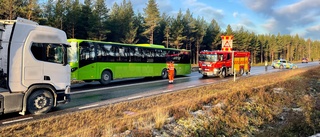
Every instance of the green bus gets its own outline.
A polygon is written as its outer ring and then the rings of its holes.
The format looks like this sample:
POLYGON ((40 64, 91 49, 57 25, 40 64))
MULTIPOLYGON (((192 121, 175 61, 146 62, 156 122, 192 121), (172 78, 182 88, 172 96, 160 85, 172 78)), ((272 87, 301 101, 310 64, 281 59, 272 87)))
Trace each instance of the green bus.
POLYGON ((100 83, 105 85, 116 79, 145 77, 158 77, 167 78, 167 61, 172 60, 175 62, 175 75, 186 75, 191 73, 190 52, 189 50, 166 48, 162 45, 146 44, 126 44, 113 42, 109 42, 78 39, 67 39, 71 46, 68 50, 68 57, 71 70, 71 80, 88 81, 100 81, 100 83))

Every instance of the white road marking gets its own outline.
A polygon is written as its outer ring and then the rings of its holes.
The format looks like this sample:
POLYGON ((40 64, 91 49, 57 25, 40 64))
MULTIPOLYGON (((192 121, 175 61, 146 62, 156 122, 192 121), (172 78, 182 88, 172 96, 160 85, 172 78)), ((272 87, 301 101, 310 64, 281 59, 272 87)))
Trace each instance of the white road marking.
POLYGON ((84 109, 94 107, 99 106, 99 104, 94 104, 92 105, 80 107, 77 109, 84 109))
POLYGON ((128 100, 139 98, 143 97, 141 96, 136 96, 128 98, 128 100))
MULTIPOLYGON (((141 85, 145 84, 156 83, 160 81, 152 81, 150 82, 146 82, 133 84, 123 85, 116 86, 110 87, 101 88, 95 89, 85 90, 74 92, 69 93, 72 95, 73 94, 77 94, 90 92, 95 91, 104 90, 117 88, 124 87, 132 86, 137 85, 141 85)), ((190 76, 192 77, 178 78, 175 79, 185 79, 193 77, 200 77, 198 76, 190 76)), ((159 80, 162 81, 168 81, 165 79, 163 80, 159 80)))
POLYGON ((188 88, 191 88, 196 86, 194 85, 190 85, 192 86, 188 86, 188 88))
POLYGON ((2 122, 2 124, 7 124, 17 122, 23 121, 31 119, 33 119, 33 117, 26 117, 28 118, 24 118, 10 121, 2 122))
POLYGON ((164 90, 166 91, 161 91, 165 93, 166 92, 170 92, 174 90, 164 90))

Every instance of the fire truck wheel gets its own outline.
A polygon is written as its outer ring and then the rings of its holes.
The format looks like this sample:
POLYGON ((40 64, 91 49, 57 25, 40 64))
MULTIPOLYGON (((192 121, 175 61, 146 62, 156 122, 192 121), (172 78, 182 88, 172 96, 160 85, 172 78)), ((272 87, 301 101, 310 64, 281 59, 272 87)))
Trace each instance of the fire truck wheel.
POLYGON ((44 89, 40 89, 35 91, 28 97, 27 102, 27 109, 29 113, 37 115, 44 114, 48 112, 53 106, 53 95, 48 90, 44 89))
POLYGON ((226 71, 227 70, 223 69, 220 74, 220 78, 225 78, 226 76, 226 71))
POLYGON ((207 75, 203 75, 202 78, 208 78, 208 76, 207 75))
POLYGON ((163 69, 161 73, 161 77, 164 79, 168 78, 168 74, 167 69, 163 69))
POLYGON ((245 69, 241 68, 239 74, 239 76, 242 76, 244 74, 244 70, 245 69))

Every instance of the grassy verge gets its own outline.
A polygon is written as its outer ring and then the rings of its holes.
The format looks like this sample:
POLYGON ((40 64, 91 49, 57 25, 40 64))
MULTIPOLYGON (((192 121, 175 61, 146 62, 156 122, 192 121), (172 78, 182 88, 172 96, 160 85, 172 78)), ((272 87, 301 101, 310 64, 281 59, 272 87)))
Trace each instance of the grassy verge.
POLYGON ((105 107, 61 115, 41 120, 4 127, 0 128, 0 136, 77 136, 134 136, 212 136, 305 136, 320 132, 320 120, 319 116, 320 112, 320 101, 319 97, 320 81, 320 76, 319 67, 315 68, 306 68, 268 74, 261 76, 255 76, 234 82, 232 81, 222 82, 218 84, 204 86, 137 100, 110 105, 105 107))

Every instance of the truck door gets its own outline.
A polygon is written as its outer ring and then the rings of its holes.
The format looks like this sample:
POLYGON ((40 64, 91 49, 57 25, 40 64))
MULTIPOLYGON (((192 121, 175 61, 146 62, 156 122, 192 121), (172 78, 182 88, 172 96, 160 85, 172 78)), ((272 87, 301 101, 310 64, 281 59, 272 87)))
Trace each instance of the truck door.
POLYGON ((31 55, 29 51, 29 46, 26 46, 25 51, 25 53, 23 57, 23 69, 24 67, 23 74, 23 85, 27 87, 28 87, 32 84, 37 83, 53 83, 56 87, 56 89, 64 89, 65 87, 65 83, 67 83, 70 81, 70 77, 68 72, 70 72, 70 67, 65 67, 63 64, 64 53, 66 49, 62 44, 46 43, 35 43, 35 42, 31 44, 31 55))

